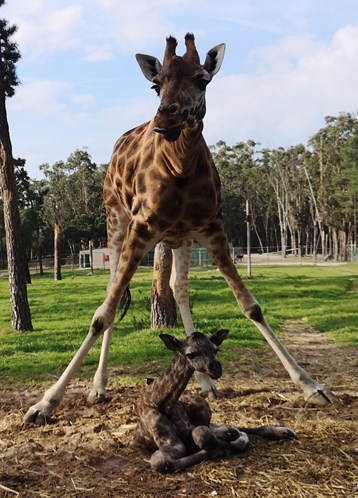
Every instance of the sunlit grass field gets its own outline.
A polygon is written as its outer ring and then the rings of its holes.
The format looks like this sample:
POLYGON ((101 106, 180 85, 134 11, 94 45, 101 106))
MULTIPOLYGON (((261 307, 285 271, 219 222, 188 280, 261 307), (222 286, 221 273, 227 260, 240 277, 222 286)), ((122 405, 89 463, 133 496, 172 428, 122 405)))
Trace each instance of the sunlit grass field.
MULTIPOLYGON (((42 276, 32 275, 32 283, 28 288, 34 331, 30 333, 16 333, 11 330, 8 285, 7 278, 0 278, 0 382, 12 385, 51 380, 58 375, 68 363, 86 335, 94 311, 104 299, 109 275, 108 271, 96 270, 92 277, 82 270, 70 271, 65 270, 62 281, 55 282, 51 271, 42 276)), ((277 333, 284 320, 306 318, 309 326, 326 333, 340 345, 358 345, 358 263, 338 266, 283 266, 253 267, 253 279, 244 279, 247 286, 261 304, 267 321, 277 333)), ((158 337, 159 332, 150 329, 150 308, 151 270, 140 267, 131 284, 132 304, 124 320, 116 325, 110 356, 110 365, 120 367, 124 374, 133 375, 153 372, 167 364, 171 353, 167 351, 158 337)), ((220 328, 228 328, 230 333, 225 345, 222 358, 235 359, 234 345, 259 349, 263 340, 259 332, 241 313, 231 292, 218 271, 214 267, 192 269, 190 276, 190 289, 194 320, 197 330, 208 333, 220 328)), ((100 344, 99 340, 79 372, 80 376, 93 375, 98 358, 100 344)), ((170 331, 179 338, 185 335, 180 323, 178 328, 170 331)))

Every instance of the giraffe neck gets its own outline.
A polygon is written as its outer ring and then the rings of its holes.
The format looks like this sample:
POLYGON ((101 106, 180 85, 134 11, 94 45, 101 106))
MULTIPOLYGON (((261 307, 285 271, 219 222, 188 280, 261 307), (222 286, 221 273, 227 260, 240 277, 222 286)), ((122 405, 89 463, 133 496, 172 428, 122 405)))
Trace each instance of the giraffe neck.
POLYGON ((194 371, 189 365, 184 355, 178 354, 175 358, 172 363, 162 375, 155 379, 149 387, 150 404, 156 406, 161 413, 170 414, 187 385, 194 372, 194 371))
POLYGON ((183 178, 191 175, 197 164, 198 158, 203 149, 205 142, 202 134, 203 126, 202 120, 195 128, 191 129, 187 128, 182 131, 178 140, 171 142, 167 141, 161 136, 157 134, 154 139, 155 160, 160 164, 166 167, 173 176, 183 178))

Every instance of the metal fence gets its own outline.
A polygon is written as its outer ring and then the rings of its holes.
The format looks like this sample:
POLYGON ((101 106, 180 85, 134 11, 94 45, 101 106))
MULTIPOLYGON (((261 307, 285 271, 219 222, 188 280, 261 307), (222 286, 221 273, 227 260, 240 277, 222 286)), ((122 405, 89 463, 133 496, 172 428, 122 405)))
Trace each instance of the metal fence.
MULTIPOLYGON (((213 261, 211 257, 206 249, 199 246, 194 246, 192 251, 191 260, 191 266, 205 266, 212 265, 213 261)), ((230 250, 233 261, 236 263, 242 260, 243 256, 243 247, 230 247, 230 250)), ((141 263, 141 266, 152 266, 154 259, 154 249, 145 256, 141 263)))
POLYGON ((348 261, 350 262, 354 262, 358 261, 358 247, 349 247, 348 252, 348 261))

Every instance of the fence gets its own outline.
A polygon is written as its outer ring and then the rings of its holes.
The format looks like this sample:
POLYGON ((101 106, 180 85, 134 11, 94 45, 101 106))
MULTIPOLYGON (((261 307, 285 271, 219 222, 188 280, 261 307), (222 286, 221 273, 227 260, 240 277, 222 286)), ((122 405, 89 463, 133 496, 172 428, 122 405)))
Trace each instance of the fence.
POLYGON ((354 262, 358 261, 358 247, 352 247, 354 246, 350 247, 349 246, 348 253, 348 261, 350 262, 354 262))
MULTIPOLYGON (((291 250, 287 251, 285 256, 275 248, 265 248, 264 253, 258 248, 252 247, 252 259, 253 265, 288 264, 315 264, 324 262, 322 255, 306 255, 301 257, 293 254, 291 250)), ((191 258, 191 266, 211 266, 213 262, 207 250, 197 245, 194 245, 191 258)), ((79 266, 82 268, 88 268, 90 263, 85 260, 81 261, 78 254, 75 256, 61 256, 61 266, 76 268, 79 266)), ((247 256, 242 247, 238 247, 230 246, 231 257, 235 264, 241 263, 246 264, 247 260, 247 256)), ((149 267, 153 266, 154 256, 154 249, 146 254, 140 265, 149 267)), ((348 250, 348 261, 353 262, 358 261, 358 247, 350 247, 348 250)), ((53 269, 54 263, 53 257, 49 256, 42 259, 44 269, 53 269)), ((37 260, 29 262, 30 269, 35 272, 39 271, 39 266, 37 260)), ((104 265, 102 256, 100 264, 97 268, 108 268, 108 262, 104 265)), ((3 269, 6 270, 7 265, 5 260, 3 269)), ((105 247, 100 251, 106 251, 105 247)), ((84 254, 89 251, 83 251, 84 254)))
MULTIPOLYGON (((206 249, 196 245, 193 248, 191 258, 191 266, 205 266, 212 265, 213 261, 206 249)), ((230 251, 232 256, 233 261, 236 263, 242 260, 243 256, 243 247, 230 247, 230 251)), ((141 263, 142 266, 152 266, 154 259, 154 250, 148 253, 144 258, 141 263)))

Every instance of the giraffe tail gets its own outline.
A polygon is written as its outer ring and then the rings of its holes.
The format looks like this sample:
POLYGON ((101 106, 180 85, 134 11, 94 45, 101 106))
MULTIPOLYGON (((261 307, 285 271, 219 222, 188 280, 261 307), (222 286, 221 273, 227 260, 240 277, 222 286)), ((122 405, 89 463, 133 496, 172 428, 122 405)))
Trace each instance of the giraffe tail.
POLYGON ((127 286, 118 307, 118 313, 120 313, 118 318, 118 322, 122 321, 126 314, 130 306, 132 298, 131 299, 131 294, 129 286, 127 286))

